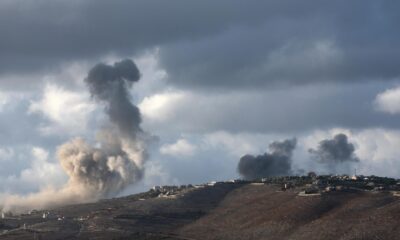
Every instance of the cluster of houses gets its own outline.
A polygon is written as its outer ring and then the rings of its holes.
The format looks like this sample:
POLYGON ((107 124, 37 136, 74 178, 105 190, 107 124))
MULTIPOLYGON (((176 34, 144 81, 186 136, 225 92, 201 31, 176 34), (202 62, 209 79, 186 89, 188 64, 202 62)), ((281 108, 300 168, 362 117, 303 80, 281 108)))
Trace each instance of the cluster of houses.
MULTIPOLYGON (((165 186, 155 186, 146 193, 141 194, 141 198, 137 200, 144 200, 147 198, 159 197, 172 198, 176 198, 196 189, 209 187, 213 187, 224 184, 240 184, 263 185, 270 185, 281 186, 281 190, 284 191, 295 189, 294 191, 301 190, 298 196, 312 196, 341 191, 372 191, 376 192, 381 191, 387 191, 393 193, 394 196, 400 196, 400 180, 392 178, 374 176, 352 175, 354 176, 344 175, 318 175, 312 172, 305 176, 276 176, 263 178, 249 181, 250 180, 237 179, 225 181, 214 181, 203 184, 197 185, 165 186)), ((33 217, 44 220, 54 220, 63 221, 65 217, 49 211, 44 211, 32 210, 29 213, 13 217, 12 213, 0 211, 0 218, 6 220, 21 220, 21 217, 33 217)), ((89 218, 89 216, 73 219, 79 221, 83 221, 89 218)))
POLYGON ((198 185, 194 186, 190 184, 189 185, 173 186, 155 186, 149 190, 157 195, 157 197, 175 197, 179 195, 182 195, 192 189, 196 188, 197 186, 198 185))
MULTIPOLYGON (((173 197, 182 196, 186 193, 195 189, 199 189, 207 187, 211 187, 223 184, 230 184, 247 183, 251 183, 251 182, 240 179, 233 179, 235 180, 221 181, 211 181, 207 183, 200 184, 194 185, 190 184, 186 185, 174 186, 153 186, 150 190, 151 195, 149 196, 153 196, 160 197, 173 197)), ((143 199, 138 199, 141 200, 143 199)))
POLYGON ((282 186, 282 190, 286 190, 295 187, 300 187, 304 190, 298 194, 302 196, 309 195, 313 195, 337 191, 349 191, 353 190, 360 191, 391 191, 395 196, 400 195, 400 181, 393 178, 373 176, 353 175, 354 176, 344 175, 317 175, 313 173, 306 176, 273 177, 260 179, 262 182, 279 184, 282 186))
MULTIPOLYGON (((396 196, 400 196, 400 180, 392 178, 385 177, 357 175, 350 176, 348 175, 318 175, 311 171, 307 176, 273 176, 249 181, 249 180, 238 179, 221 182, 213 181, 205 184, 192 186, 190 185, 191 188, 197 188, 222 184, 246 184, 259 185, 268 184, 279 185, 284 192, 292 188, 301 189, 300 195, 320 195, 321 193, 325 193, 337 191, 349 191, 353 190, 360 191, 390 191, 396 196)), ((171 187, 167 188, 163 187, 164 191, 167 190, 167 195, 171 187)))
POLYGON ((232 179, 234 180, 222 181, 211 181, 207 183, 200 184, 194 185, 190 184, 186 185, 174 186, 153 186, 150 190, 150 194, 151 192, 153 196, 155 193, 157 197, 172 197, 181 196, 190 191, 195 189, 199 189, 207 187, 211 187, 223 184, 239 184, 252 183, 252 181, 248 181, 240 179, 232 179))
POLYGON ((385 177, 371 176, 355 175, 351 176, 345 175, 323 175, 319 176, 315 176, 313 179, 312 186, 320 190, 318 191, 327 192, 345 190, 350 190, 373 191, 391 191, 395 192, 400 191, 400 181, 392 178, 385 177))
POLYGON ((65 217, 61 215, 53 213, 54 212, 46 211, 32 210, 27 213, 22 214, 18 215, 13 215, 12 212, 5 212, 1 211, 1 219, 13 219, 20 220, 25 217, 32 217, 45 219, 56 220, 60 221, 65 219, 65 217))

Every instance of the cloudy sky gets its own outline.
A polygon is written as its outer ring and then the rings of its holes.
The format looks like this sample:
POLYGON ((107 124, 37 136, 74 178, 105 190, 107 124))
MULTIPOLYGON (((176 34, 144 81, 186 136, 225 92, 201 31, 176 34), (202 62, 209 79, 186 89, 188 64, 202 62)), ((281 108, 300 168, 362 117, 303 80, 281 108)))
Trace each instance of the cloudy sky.
POLYGON ((104 119, 103 109, 91 99, 84 81, 90 69, 99 62, 110 64, 128 58, 136 63, 143 77, 131 90, 132 100, 142 113, 142 128, 157 139, 148 146, 150 157, 146 164, 145 177, 140 183, 126 190, 125 194, 145 189, 152 185, 196 183, 237 178, 237 163, 244 154, 263 154, 272 141, 297 137, 297 146, 293 155, 293 168, 299 173, 314 170, 324 172, 323 167, 311 159, 308 149, 317 147, 320 141, 344 132, 355 148, 355 154, 360 161, 354 164, 358 173, 400 177, 400 34, 398 30, 400 2, 396 1, 377 1, 369 0, 339 1, 309 0, 300 2, 284 0, 275 1, 207 0, 196 1, 176 0, 168 1, 138 0, 134 1, 78 0, 4 0, 0 2, 0 154, 0 193, 26 194, 50 186, 61 186, 68 180, 55 155, 58 146, 71 138, 78 137, 93 140, 104 119))

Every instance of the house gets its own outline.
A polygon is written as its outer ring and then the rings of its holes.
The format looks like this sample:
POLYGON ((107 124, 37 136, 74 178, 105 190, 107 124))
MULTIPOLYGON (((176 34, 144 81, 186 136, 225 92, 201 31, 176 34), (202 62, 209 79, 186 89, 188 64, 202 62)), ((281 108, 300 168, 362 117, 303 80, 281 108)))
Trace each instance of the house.
POLYGON ((213 186, 218 182, 214 181, 212 181, 206 184, 209 186, 213 186))
POLYGON ((334 186, 326 186, 325 188, 325 192, 330 192, 336 190, 334 186))

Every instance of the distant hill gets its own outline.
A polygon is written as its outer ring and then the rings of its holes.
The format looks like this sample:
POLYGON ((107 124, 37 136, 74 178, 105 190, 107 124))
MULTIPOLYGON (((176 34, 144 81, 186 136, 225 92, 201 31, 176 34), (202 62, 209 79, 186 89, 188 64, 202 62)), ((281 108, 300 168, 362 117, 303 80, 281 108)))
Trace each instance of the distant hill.
POLYGON ((137 239, 282 239, 312 240, 331 239, 400 239, 400 198, 391 190, 369 191, 352 188, 333 191, 321 191, 316 194, 300 194, 306 186, 295 186, 283 191, 282 184, 241 182, 228 182, 197 186, 156 188, 147 192, 126 197, 100 201, 96 203, 75 205, 44 211, 35 211, 29 214, 0 219, 0 239, 137 239))

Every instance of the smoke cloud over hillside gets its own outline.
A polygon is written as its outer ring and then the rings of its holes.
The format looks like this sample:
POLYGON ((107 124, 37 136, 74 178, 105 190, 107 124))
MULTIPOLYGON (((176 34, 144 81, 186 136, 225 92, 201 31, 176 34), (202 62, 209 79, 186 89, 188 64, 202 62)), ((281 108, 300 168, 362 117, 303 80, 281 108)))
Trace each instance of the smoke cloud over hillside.
POLYGON ((145 133, 140 129, 141 118, 139 110, 130 100, 129 88, 140 79, 140 73, 134 62, 130 60, 124 60, 111 65, 99 64, 91 69, 85 81, 94 100, 103 105, 110 122, 102 129, 97 132, 97 142, 93 144, 87 142, 81 138, 74 139, 60 146, 57 151, 57 156, 62 167, 70 179, 62 189, 48 189, 26 196, 8 196, 0 202, 4 211, 22 211, 37 208, 51 207, 67 203, 91 201, 106 197, 114 196, 126 187, 141 179, 143 175, 143 165, 146 158, 145 141, 145 133))
POLYGON ((269 145, 269 151, 271 152, 256 156, 252 155, 246 155, 241 158, 238 165, 238 172, 246 179, 253 179, 265 177, 270 176, 275 176, 286 175, 290 174, 291 170, 292 157, 292 153, 296 146, 297 140, 295 139, 291 139, 289 140, 285 140, 281 142, 274 142, 269 145))
POLYGON ((316 149, 309 149, 309 152, 312 156, 318 163, 325 164, 328 168, 331 173, 341 173, 348 172, 351 164, 359 162, 358 157, 354 154, 355 149, 354 145, 348 141, 347 135, 341 133, 334 136, 333 139, 326 139, 321 141, 316 149))

